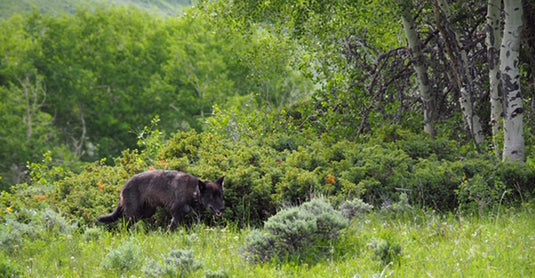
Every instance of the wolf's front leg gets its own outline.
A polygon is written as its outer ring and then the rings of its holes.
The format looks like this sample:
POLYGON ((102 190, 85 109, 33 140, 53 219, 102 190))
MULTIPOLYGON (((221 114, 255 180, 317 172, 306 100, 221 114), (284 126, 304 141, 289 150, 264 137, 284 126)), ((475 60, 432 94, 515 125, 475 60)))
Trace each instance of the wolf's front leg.
POLYGON ((172 209, 172 218, 170 226, 170 230, 173 231, 177 228, 179 222, 183 222, 185 215, 191 211, 191 207, 188 205, 184 205, 182 206, 178 206, 172 209))

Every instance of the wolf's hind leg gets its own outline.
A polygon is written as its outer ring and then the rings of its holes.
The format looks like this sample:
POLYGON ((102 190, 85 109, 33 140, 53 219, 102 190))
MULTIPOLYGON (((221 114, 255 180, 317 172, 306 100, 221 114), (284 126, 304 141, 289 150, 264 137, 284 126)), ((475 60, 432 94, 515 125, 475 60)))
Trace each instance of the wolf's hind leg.
POLYGON ((129 227, 133 225, 138 219, 142 217, 141 210, 141 206, 134 200, 125 200, 124 205, 123 203, 124 216, 127 222, 127 226, 129 227))
POLYGON ((150 218, 155 214, 157 210, 155 207, 145 204, 141 209, 139 213, 139 214, 141 218, 146 219, 150 218))

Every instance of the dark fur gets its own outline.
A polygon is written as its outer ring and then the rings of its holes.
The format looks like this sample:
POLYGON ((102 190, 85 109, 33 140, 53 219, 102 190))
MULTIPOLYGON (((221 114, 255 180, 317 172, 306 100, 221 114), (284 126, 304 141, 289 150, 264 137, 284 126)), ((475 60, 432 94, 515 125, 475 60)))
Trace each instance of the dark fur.
POLYGON ((124 215, 130 225, 141 218, 149 218, 155 214, 157 207, 162 207, 168 210, 172 217, 170 229, 175 229, 180 221, 194 208, 209 209, 217 216, 221 216, 221 212, 224 210, 223 199, 223 182, 224 176, 220 178, 215 182, 208 181, 204 182, 200 180, 196 177, 179 171, 157 170, 145 172, 135 175, 126 182, 121 191, 119 203, 116 208, 111 214, 100 216, 98 221, 108 224, 116 221, 124 215))

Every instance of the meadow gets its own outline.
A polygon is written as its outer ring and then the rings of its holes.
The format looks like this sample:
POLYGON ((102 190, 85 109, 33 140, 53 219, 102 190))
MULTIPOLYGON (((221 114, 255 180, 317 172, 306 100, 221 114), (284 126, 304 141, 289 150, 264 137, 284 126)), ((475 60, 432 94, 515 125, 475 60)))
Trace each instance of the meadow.
POLYGON ((475 155, 459 160, 448 157, 459 151, 455 146, 425 139, 390 143, 372 141, 367 143, 304 141, 291 151, 276 149, 279 138, 270 144, 234 144, 220 137, 204 133, 189 132, 176 134, 165 142, 153 140, 154 148, 126 151, 111 166, 98 162, 86 164, 82 173, 73 173, 52 164, 51 154, 45 154, 41 163, 29 163, 29 183, 18 184, 0 194, 2 225, 0 229, 0 277, 531 277, 535 276, 535 207, 532 201, 533 161, 523 164, 492 163, 475 155), (204 177, 225 175, 225 210, 221 219, 207 213, 192 217, 193 222, 173 232, 168 231, 169 220, 162 214, 147 222, 138 222, 129 230, 119 223, 107 227, 96 223, 97 216, 110 212, 116 204, 120 188, 132 174, 162 166, 164 162, 171 169, 180 169, 204 177), (421 151, 439 144, 432 157, 421 151))
POLYGON ((169 232, 162 228, 148 227, 142 224, 130 230, 120 228, 109 230, 100 226, 64 233, 45 232, 36 238, 24 238, 16 245, 1 250, 1 276, 42 277, 302 277, 533 277, 535 273, 535 220, 532 205, 525 205, 517 209, 498 209, 483 216, 475 214, 466 215, 450 213, 446 215, 414 209, 397 212, 381 209, 354 218, 346 229, 327 245, 307 248, 328 248, 326 255, 316 258, 272 259, 266 262, 255 263, 245 259, 242 251, 251 228, 240 228, 232 224, 211 225, 199 224, 169 232))
MULTIPOLYGON (((535 153, 534 48, 535 28, 527 23, 522 32, 528 35, 519 44, 525 53, 495 60, 488 56, 496 50, 482 42, 487 35, 487 1, 457 1, 446 11, 428 1, 253 1, 197 1, 190 7, 170 8, 193 1, 166 0, 120 1, 138 5, 106 6, 103 0, 77 0, 78 8, 55 1, 29 0, 0 6, 0 124, 0 277, 470 277, 535 277, 535 153), (117 223, 107 227, 95 221, 116 206, 122 186, 135 174, 156 169, 179 170, 209 181, 225 175, 223 218, 203 213, 189 225, 171 233, 164 215, 157 215, 152 223, 138 222, 130 230, 117 223), (524 102, 524 108, 513 106, 500 112, 489 90, 496 74, 488 74, 497 64, 519 66, 518 76, 509 77, 509 71, 499 73, 517 81, 502 94, 524 102), (418 56, 422 56, 428 77, 420 80, 418 56), (524 119, 517 129, 506 128, 511 118, 524 119), (508 148, 510 138, 517 139, 519 149, 508 148), (407 14, 417 15, 410 29, 407 14), (33 2, 37 8, 27 11, 26 2, 33 2), (416 49, 410 41, 419 36, 416 49)), ((526 19, 535 18, 534 1, 525 1, 526 19)))

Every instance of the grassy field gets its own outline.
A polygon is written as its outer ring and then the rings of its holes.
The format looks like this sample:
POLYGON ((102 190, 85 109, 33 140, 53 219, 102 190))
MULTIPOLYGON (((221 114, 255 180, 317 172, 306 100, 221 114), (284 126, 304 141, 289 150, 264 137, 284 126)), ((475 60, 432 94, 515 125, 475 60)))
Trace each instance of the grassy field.
POLYGON ((471 215, 442 215, 420 211, 401 214, 390 212, 374 212, 353 220, 350 226, 329 246, 323 246, 323 256, 314 261, 294 259, 290 261, 272 261, 264 263, 248 263, 241 254, 249 229, 232 226, 210 227, 199 225, 173 232, 139 228, 131 230, 108 231, 101 227, 89 228, 84 231, 69 233, 47 233, 37 238, 22 237, 20 244, 12 244, 1 251, 0 277, 15 273, 23 277, 182 277, 535 277, 535 221, 532 205, 517 209, 501 210, 482 217, 471 215))

